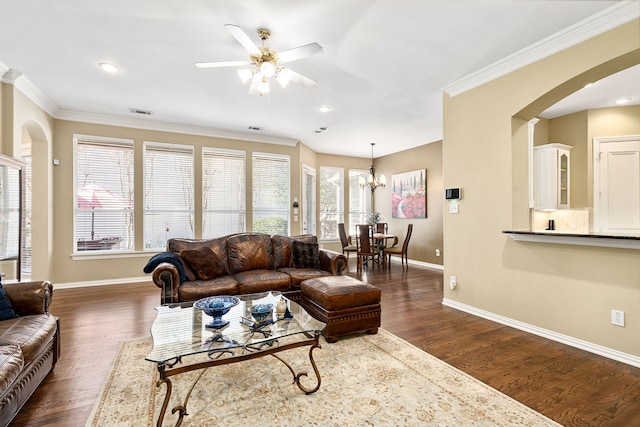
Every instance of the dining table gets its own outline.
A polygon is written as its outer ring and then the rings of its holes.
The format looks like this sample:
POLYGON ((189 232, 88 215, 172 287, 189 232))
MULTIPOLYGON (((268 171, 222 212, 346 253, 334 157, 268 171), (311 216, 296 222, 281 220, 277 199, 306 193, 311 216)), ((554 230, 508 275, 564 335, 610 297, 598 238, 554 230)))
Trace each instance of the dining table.
POLYGON ((379 233, 373 233, 372 236, 373 244, 378 254, 375 261, 378 265, 387 266, 384 257, 384 249, 388 247, 389 240, 393 240, 392 246, 398 242, 398 238, 395 234, 379 233))

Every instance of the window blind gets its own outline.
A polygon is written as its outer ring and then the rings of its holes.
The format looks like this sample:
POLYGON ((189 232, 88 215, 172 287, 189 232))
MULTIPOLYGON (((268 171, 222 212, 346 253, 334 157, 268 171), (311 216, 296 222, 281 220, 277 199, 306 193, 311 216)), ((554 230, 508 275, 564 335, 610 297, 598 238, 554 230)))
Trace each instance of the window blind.
POLYGON ((289 235, 289 221, 290 177, 289 156, 260 153, 252 153, 252 187, 253 201, 252 212, 253 218, 252 231, 284 235, 289 235))
POLYGON ((203 201, 202 238, 213 238, 246 231, 246 190, 245 151, 204 148, 202 158, 202 195, 203 201))
POLYGON ((144 166, 145 170, 144 185, 144 250, 162 250, 166 248, 166 241, 171 237, 194 238, 194 172, 193 168, 194 156, 194 150, 192 146, 172 144, 144 142, 144 166))
POLYGON ((359 182, 359 177, 362 176, 368 177, 369 171, 367 170, 363 170, 349 169, 349 222, 348 224, 349 230, 355 230, 355 226, 358 224, 366 224, 366 217, 371 211, 371 191, 367 188, 360 187, 359 182))
POLYGON ((320 195, 319 199, 320 211, 320 239, 339 239, 338 228, 338 223, 344 222, 344 168, 320 166, 320 195))
POLYGON ((133 185, 134 174, 133 149, 133 141, 127 140, 76 135, 74 139, 75 177, 75 205, 74 216, 75 252, 88 251, 132 251, 134 246, 133 202, 134 198, 133 185))

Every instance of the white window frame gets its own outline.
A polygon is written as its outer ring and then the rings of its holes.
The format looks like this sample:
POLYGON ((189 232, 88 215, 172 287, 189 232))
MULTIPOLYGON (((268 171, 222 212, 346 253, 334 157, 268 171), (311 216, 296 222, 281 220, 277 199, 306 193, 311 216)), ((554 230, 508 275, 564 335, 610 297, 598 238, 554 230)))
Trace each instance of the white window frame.
POLYGON ((338 224, 344 221, 345 206, 344 205, 344 168, 329 166, 320 166, 320 184, 319 205, 320 209, 319 226, 319 240, 324 241, 339 240, 338 224), (325 176, 328 172, 334 180, 331 184, 334 186, 335 193, 330 201, 325 200, 326 194, 323 188, 325 176))
POLYGON ((371 211, 371 191, 368 186, 364 188, 359 185, 359 177, 362 176, 367 177, 369 173, 369 170, 357 169, 349 169, 349 205, 347 230, 354 230, 355 234, 355 226, 358 224, 366 224, 366 217, 371 211))
MULTIPOLYGON (((194 204, 195 190, 195 175, 194 171, 195 153, 194 147, 190 145, 144 141, 143 146, 144 182, 144 194, 143 231, 144 251, 157 251, 166 249, 166 241, 170 238, 194 238, 194 230, 195 208, 194 204), (161 183, 166 186, 175 185, 181 185, 183 187, 167 193, 165 203, 162 209, 151 207, 149 202, 150 192, 154 191, 152 184, 154 179, 150 177, 148 156, 151 151, 183 153, 190 155, 190 164, 183 165, 191 175, 183 179, 181 183, 176 179, 166 179, 161 183), (169 217, 169 221, 165 221, 164 225, 160 227, 151 225, 151 216, 161 216, 163 213, 169 217), (180 219, 181 213, 185 217, 180 219)), ((156 223, 158 218, 153 218, 156 223)))
POLYGON ((73 191, 73 255, 117 254, 133 252, 135 243, 134 214, 134 189, 135 163, 134 143, 133 139, 127 139, 90 135, 74 134, 73 139, 74 170, 73 191), (105 163, 106 159, 102 157, 95 159, 96 163, 84 165, 79 165, 79 157, 78 153, 79 145, 92 145, 110 147, 121 147, 126 149, 125 156, 130 158, 124 160, 130 162, 129 168, 125 175, 121 175, 121 191, 116 191, 116 188, 109 188, 96 172, 100 165, 105 163), (80 209, 78 203, 78 191, 85 185, 90 184, 88 176, 95 174, 93 181, 100 181, 99 185, 127 204, 129 207, 105 208, 92 209, 91 234, 87 234, 87 226, 80 226, 80 215, 85 216, 87 209, 80 209), (110 228, 101 227, 99 222, 96 230, 96 215, 111 213, 117 215, 117 211, 122 211, 123 218, 121 227, 110 228), (106 243, 93 243, 101 239, 106 239, 106 243), (109 242, 121 239, 119 243, 111 245, 109 242), (86 169, 79 171, 81 167, 86 169), (78 176, 82 173, 83 177, 78 176))
POLYGON ((252 225, 251 230, 259 232, 266 232, 269 234, 279 234, 290 235, 290 221, 290 156, 278 154, 258 152, 252 152, 252 225), (280 162, 286 165, 286 177, 285 182, 278 182, 268 181, 265 176, 258 171, 256 166, 260 160, 271 160, 280 162), (278 217, 283 218, 286 222, 286 226, 279 230, 274 229, 268 230, 262 229, 257 222, 264 219, 265 214, 270 212, 274 215, 270 217, 278 217), (261 198, 260 194, 264 194, 273 200, 269 203, 258 204, 261 198), (281 197, 277 198, 275 192, 279 192, 281 197))
POLYGON ((202 238, 207 239, 246 231, 246 151, 238 150, 204 147, 202 151, 202 238), (219 158, 224 162, 222 174, 223 181, 219 182, 213 172, 209 170, 207 162, 209 158, 219 158), (224 224, 221 231, 218 226, 219 233, 214 232, 212 223, 214 217, 222 217, 218 222, 224 224), (234 163, 226 163, 224 158, 241 160, 242 165, 241 169, 233 169, 234 163), (221 196, 220 200, 209 198, 217 191, 221 196), (233 198, 233 203, 229 203, 229 198, 233 198), (237 221, 236 226, 232 225, 237 221))

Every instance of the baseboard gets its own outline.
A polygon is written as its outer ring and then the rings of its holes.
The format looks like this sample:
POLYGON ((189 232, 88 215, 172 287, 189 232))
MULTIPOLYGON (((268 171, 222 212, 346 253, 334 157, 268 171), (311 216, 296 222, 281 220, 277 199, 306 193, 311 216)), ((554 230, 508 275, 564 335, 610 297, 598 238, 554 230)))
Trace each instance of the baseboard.
POLYGON ((539 336, 602 356, 614 360, 636 367, 640 367, 640 357, 636 356, 592 343, 519 321, 480 309, 445 298, 441 301, 443 305, 498 323, 539 336))
POLYGON ((413 260, 409 259, 407 264, 410 264, 439 270, 444 271, 444 266, 442 265, 413 260))
POLYGON ((54 283, 54 289, 62 289, 77 288, 95 286, 103 286, 123 284, 137 283, 141 283, 148 282, 152 285, 152 281, 150 276, 142 276, 144 277, 121 278, 108 279, 89 281, 58 283, 54 283))

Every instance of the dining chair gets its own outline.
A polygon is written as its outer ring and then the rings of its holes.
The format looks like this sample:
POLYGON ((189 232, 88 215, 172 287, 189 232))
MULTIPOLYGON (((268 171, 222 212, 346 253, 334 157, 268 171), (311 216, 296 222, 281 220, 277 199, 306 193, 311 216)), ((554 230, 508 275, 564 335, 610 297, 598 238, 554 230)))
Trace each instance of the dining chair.
POLYGON ((413 224, 409 224, 407 231, 402 247, 398 246, 394 246, 389 248, 384 249, 383 254, 386 263, 388 258, 389 267, 391 262, 391 255, 397 255, 401 256, 401 264, 404 271, 405 263, 408 269, 408 247, 412 232, 413 228, 413 224))
POLYGON ((373 258, 378 254, 376 250, 372 244, 372 226, 368 224, 359 224, 356 226, 357 232, 357 254, 358 258, 357 267, 357 271, 361 271, 363 267, 365 259, 369 257, 373 258))
MULTIPOLYGON (((375 233, 385 234, 385 236, 388 232, 388 223, 384 223, 380 222, 375 224, 375 233)), ((386 248, 386 239, 376 239, 375 242, 376 249, 381 252, 382 251, 386 248)))
POLYGON ((388 234, 388 223, 376 223, 376 233, 388 234))
POLYGON ((350 244, 347 236, 344 223, 339 223, 338 226, 342 249, 342 253, 347 255, 347 264, 348 262, 350 252, 357 252, 357 245, 350 244))

